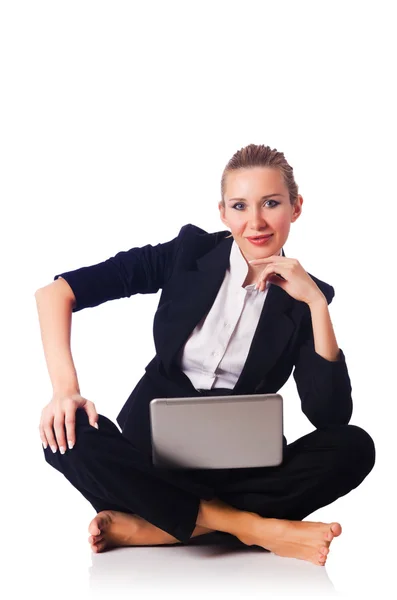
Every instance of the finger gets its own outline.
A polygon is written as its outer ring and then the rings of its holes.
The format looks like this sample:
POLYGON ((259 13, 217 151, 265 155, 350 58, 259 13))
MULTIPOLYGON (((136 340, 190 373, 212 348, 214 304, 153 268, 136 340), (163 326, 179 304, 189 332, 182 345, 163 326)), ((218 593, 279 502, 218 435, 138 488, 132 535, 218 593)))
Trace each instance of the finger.
POLYGON ((276 274, 270 274, 268 278, 268 282, 283 288, 284 289, 285 289, 284 284, 285 282, 286 284, 287 280, 281 277, 280 277, 276 274))
POLYGON ((39 428, 39 432, 40 438, 42 442, 44 449, 46 449, 48 445, 48 442, 45 435, 43 424, 40 421, 39 428))
POLYGON ((65 422, 67 442, 69 449, 71 450, 75 444, 75 424, 76 418, 75 414, 76 410, 74 404, 71 403, 66 406, 65 413, 65 422))
POLYGON ((89 424, 90 422, 91 426, 95 427, 99 430, 98 419, 99 421, 99 416, 97 412, 93 403, 87 403, 84 407, 88 416, 89 424))
POLYGON ((267 283, 274 283, 278 284, 280 282, 287 281, 280 273, 276 273, 275 269, 280 270, 278 266, 272 265, 268 265, 261 274, 259 280, 264 283, 263 290, 266 284, 267 283))
POLYGON ((268 275, 271 273, 274 268, 270 265, 269 264, 262 272, 259 277, 257 282, 256 287, 259 291, 263 291, 265 288, 267 280, 268 275))
POLYGON ((265 281, 263 279, 259 279, 256 284, 255 287, 258 291, 263 291, 263 290, 265 286, 265 281))
POLYGON ((49 420, 44 423, 44 430, 45 436, 51 448, 52 452, 56 452, 58 448, 57 445, 54 434, 53 427, 53 417, 51 416, 49 420))
POLYGON ((56 438, 60 452, 64 454, 66 450, 65 422, 65 414, 62 409, 58 409, 55 414, 54 423, 54 427, 56 438))

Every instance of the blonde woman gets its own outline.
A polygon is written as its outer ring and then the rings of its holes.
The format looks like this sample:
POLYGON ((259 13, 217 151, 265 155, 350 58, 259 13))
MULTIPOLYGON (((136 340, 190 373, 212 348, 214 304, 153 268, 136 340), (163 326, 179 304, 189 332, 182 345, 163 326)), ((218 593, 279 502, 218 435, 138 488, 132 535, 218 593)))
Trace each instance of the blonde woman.
POLYGON ((301 216, 303 199, 283 153, 266 146, 252 144, 236 152, 224 169, 221 181, 220 219, 227 229, 212 234, 188 223, 173 240, 154 246, 134 247, 94 265, 55 275, 55 281, 35 292, 45 355, 55 394, 42 411, 39 428, 46 461, 68 479, 98 512, 89 525, 89 542, 96 553, 118 546, 192 544, 194 539, 209 540, 211 535, 243 545, 254 545, 281 556, 293 557, 324 566, 334 537, 341 535, 341 524, 303 521, 310 514, 356 488, 373 469, 376 450, 371 436, 357 425, 349 424, 352 412, 351 384, 344 354, 336 341, 328 308, 335 292, 331 285, 308 273, 296 257, 287 257, 283 250, 292 224, 301 216), (303 412, 316 429, 290 444, 284 439, 283 463, 276 467, 179 471, 156 469, 151 462, 149 402, 156 397, 275 393, 283 386, 293 372, 303 412), (71 313, 134 294, 156 293, 162 290, 154 322, 155 355, 116 418, 122 433, 112 421, 96 412, 94 403, 81 395, 70 349, 71 313))

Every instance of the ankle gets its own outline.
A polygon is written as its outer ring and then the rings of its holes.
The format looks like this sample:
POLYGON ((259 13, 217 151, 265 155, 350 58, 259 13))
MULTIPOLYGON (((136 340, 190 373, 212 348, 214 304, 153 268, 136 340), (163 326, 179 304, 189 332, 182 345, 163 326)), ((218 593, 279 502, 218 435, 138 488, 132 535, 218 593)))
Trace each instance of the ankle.
POLYGON ((198 513, 196 520, 196 525, 210 529, 229 533, 239 538, 245 543, 249 543, 250 540, 256 538, 256 533, 263 518, 253 512, 243 511, 231 506, 216 498, 209 500, 201 500, 198 513))
POLYGON ((220 531, 225 531, 220 527, 224 527, 231 518, 242 512, 225 503, 216 497, 210 500, 201 500, 200 502, 198 514, 196 520, 196 524, 199 526, 211 529, 216 529, 220 531))
POLYGON ((258 534, 260 530, 261 524, 263 520, 258 514, 250 512, 242 512, 241 516, 236 519, 233 530, 229 532, 231 533, 246 545, 252 545, 257 544, 258 534))

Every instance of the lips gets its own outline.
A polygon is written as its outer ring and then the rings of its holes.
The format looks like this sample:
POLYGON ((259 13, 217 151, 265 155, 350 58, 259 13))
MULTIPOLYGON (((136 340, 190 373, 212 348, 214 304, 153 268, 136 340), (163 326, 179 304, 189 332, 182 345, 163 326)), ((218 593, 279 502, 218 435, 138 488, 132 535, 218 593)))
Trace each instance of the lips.
POLYGON ((252 236, 247 238, 247 239, 252 240, 266 239, 272 236, 274 234, 268 234, 270 235, 265 235, 252 237, 252 236))

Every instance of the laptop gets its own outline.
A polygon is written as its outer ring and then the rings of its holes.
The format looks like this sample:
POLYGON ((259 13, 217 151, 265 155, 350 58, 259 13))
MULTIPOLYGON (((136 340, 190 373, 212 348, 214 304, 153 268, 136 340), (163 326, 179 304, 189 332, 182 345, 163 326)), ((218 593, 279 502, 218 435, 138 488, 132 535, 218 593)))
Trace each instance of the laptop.
POLYGON ((153 398, 149 404, 152 448, 152 462, 156 467, 170 469, 221 469, 277 466, 283 462, 283 399, 281 394, 270 394, 168 398, 153 398))

